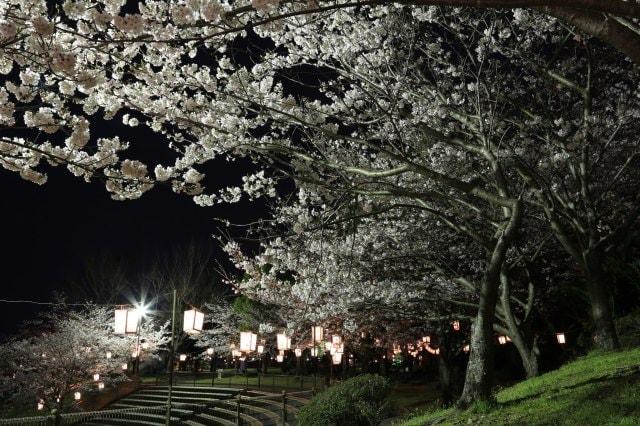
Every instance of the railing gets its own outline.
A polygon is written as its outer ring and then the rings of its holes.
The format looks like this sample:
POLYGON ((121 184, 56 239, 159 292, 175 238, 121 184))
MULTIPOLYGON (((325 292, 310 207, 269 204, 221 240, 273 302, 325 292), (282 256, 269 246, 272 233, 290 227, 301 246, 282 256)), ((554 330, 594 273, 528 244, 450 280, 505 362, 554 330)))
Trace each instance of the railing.
MULTIPOLYGON (((257 389, 274 390, 288 389, 289 390, 307 390, 314 389, 319 390, 324 388, 325 382, 323 377, 311 376, 278 375, 272 374, 249 374, 222 372, 175 372, 173 382, 175 386, 219 386, 249 388, 257 389)), ((142 383, 147 384, 163 385, 168 383, 168 376, 164 374, 151 377, 143 378, 142 383)))
MULTIPOLYGON (((103 420, 108 423, 108 419, 121 419, 128 420, 135 424, 136 414, 153 414, 158 415, 158 423, 164 423, 163 419, 167 414, 173 418, 180 418, 179 414, 172 413, 172 409, 187 408, 192 408, 194 404, 172 403, 168 410, 168 405, 162 405, 121 409, 59 414, 55 411, 50 415, 44 416, 7 419, 0 419, 0 425, 23 426, 52 426, 79 425, 89 421, 99 422, 103 420)), ((289 393, 284 390, 279 394, 252 396, 243 395, 243 389, 232 399, 210 402, 207 407, 220 407, 233 412, 232 419, 227 417, 227 420, 233 420, 236 425, 244 425, 248 416, 256 416, 256 412, 263 410, 277 419, 277 423, 283 426, 289 424, 292 420, 289 412, 291 407, 298 407, 298 405, 292 404, 291 400, 297 397, 311 397, 314 391, 308 390, 289 393), (267 404, 269 408, 265 408, 261 401, 271 401, 273 404, 267 404)), ((202 407, 199 411, 206 411, 206 407, 202 407)))
POLYGON ((164 416, 167 411, 167 405, 146 407, 140 407, 112 410, 106 410, 59 414, 55 409, 50 415, 43 416, 18 418, 0 419, 0 425, 54 426, 73 425, 81 424, 87 421, 97 419, 126 419, 130 418, 132 414, 156 414, 164 416))

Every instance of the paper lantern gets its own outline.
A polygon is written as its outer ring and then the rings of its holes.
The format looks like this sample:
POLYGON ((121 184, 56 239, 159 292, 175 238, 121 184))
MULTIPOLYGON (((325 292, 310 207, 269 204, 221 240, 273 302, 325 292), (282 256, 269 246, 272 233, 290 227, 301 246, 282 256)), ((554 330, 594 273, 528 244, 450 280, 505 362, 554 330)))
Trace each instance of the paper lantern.
POLYGON ((341 336, 337 335, 333 335, 332 338, 332 343, 335 347, 335 345, 340 345, 342 341, 341 336))
POLYGON ((502 345, 506 344, 507 340, 506 341, 506 336, 499 336, 498 339, 500 345, 502 345))
POLYGON ((214 353, 214 349, 212 348, 208 348, 206 351, 207 355, 212 356, 214 353))
POLYGON ((192 309, 184 312, 183 323, 183 331, 189 334, 196 334, 202 331, 203 327, 204 319, 204 313, 196 309, 192 309))
POLYGON ((79 392, 75 392, 74 394, 74 398, 76 401, 81 399, 81 393, 79 392))
POLYGON ((459 331, 460 329, 460 322, 458 320, 454 320, 456 321, 453 321, 452 326, 454 331, 459 331))
POLYGON ((255 350, 257 341, 257 335, 251 332, 240 332, 240 351, 250 352, 255 350))
POLYGON ((112 353, 108 351, 107 353, 106 351, 106 357, 107 359, 111 359, 112 357, 112 353))
POLYGON ((97 373, 93 375, 93 380, 97 382, 98 380, 99 382, 100 377, 101 376, 97 373))
POLYGON ((257 348, 257 352, 258 354, 262 354, 264 351, 264 346, 262 345, 258 345, 257 348))
POLYGON ((99 390, 103 390, 105 386, 103 382, 99 382, 98 385, 97 384, 99 390))
POLYGON ((339 353, 337 352, 332 355, 332 361, 334 365, 337 365, 341 363, 342 359, 342 353, 339 353))
POLYGON ((312 347, 310 353, 311 351, 311 355, 312 357, 316 357, 318 356, 318 352, 319 352, 318 348, 314 347, 312 347))
POLYGON ((423 338, 422 336, 422 341, 425 343, 430 343, 430 336, 424 336, 423 338))
POLYGON ((277 334, 277 349, 280 350, 289 350, 291 347, 291 338, 286 335, 286 334, 282 333, 281 334, 277 334))
POLYGON ((426 345, 425 348, 427 351, 428 352, 433 355, 438 355, 440 352, 439 348, 432 348, 430 345, 426 345))
POLYGON ((114 333, 119 334, 135 334, 137 331, 140 317, 138 309, 116 309, 114 319, 114 333))
POLYGON ((565 334, 563 333, 556 333, 556 337, 558 344, 565 344, 566 342, 565 334))
POLYGON ((323 341, 323 328, 320 326, 313 326, 311 329, 312 342, 313 344, 318 343, 323 341))
POLYGON ((470 344, 469 346, 468 344, 463 347, 463 352, 468 353, 470 350, 470 344))
POLYGON ((301 348, 297 348, 293 351, 295 352, 295 356, 297 357, 301 357, 302 353, 302 349, 301 348))
POLYGON ((276 359, 278 363, 282 363, 284 359, 284 356, 279 354, 280 355, 277 355, 276 359))
POLYGON ((180 354, 179 356, 179 360, 183 362, 184 361, 186 361, 187 357, 187 355, 185 354, 180 354))
POLYGON ((235 350, 235 348, 232 352, 232 356, 234 357, 238 357, 242 356, 242 352, 238 350, 235 350))
POLYGON ((37 410, 40 411, 44 409, 44 403, 41 399, 37 404, 37 410))
POLYGON ((125 371, 126 371, 128 367, 127 363, 123 363, 125 364, 122 364, 122 370, 125 371))

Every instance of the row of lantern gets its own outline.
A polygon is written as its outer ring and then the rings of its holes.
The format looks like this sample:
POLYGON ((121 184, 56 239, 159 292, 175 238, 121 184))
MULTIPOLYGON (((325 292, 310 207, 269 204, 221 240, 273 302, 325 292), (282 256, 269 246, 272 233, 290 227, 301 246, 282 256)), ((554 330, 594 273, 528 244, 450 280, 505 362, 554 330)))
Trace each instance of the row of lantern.
MULTIPOLYGON (((256 351, 261 355, 264 351, 264 345, 257 345, 257 334, 250 332, 240 332, 240 344, 238 350, 233 343, 231 347, 233 357, 240 357, 245 353, 256 351)), ((344 350, 344 344, 341 337, 333 334, 331 342, 324 342, 325 345, 324 349, 331 354, 334 364, 340 364, 344 350)), ((278 352, 276 359, 279 363, 283 361, 285 351, 291 350, 291 338, 284 333, 278 333, 276 336, 276 345, 278 352)), ((311 356, 316 357, 318 353, 317 343, 322 343, 324 339, 324 329, 320 326, 313 326, 311 329, 311 337, 312 343, 311 356)), ((296 357, 302 357, 302 348, 298 347, 293 350, 296 357)))
MULTIPOLYGON (((424 347, 425 350, 433 355, 439 355, 440 351, 439 348, 434 348, 430 346, 430 336, 423 336, 422 341, 418 341, 416 345, 411 343, 407 345, 407 349, 410 355, 414 356, 414 357, 418 355, 420 347, 424 347)), ((498 342, 501 346, 513 340, 508 335, 500 335, 498 338, 498 342)), ((557 343, 561 345, 566 344, 566 338, 564 333, 555 333, 557 343)), ((402 352, 400 345, 394 344, 393 350, 393 354, 396 355, 402 352)), ((470 345, 467 344, 462 348, 463 352, 468 353, 470 350, 470 345)), ((454 330, 455 328, 455 324, 458 321, 454 321, 454 330)), ((457 329, 459 331, 459 323, 457 329)))

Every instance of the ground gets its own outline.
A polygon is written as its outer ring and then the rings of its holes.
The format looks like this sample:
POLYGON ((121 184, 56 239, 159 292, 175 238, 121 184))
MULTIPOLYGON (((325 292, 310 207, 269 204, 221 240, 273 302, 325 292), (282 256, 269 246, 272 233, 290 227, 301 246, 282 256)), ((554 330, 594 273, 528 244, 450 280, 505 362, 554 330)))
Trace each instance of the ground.
POLYGON ((442 425, 599 425, 640 425, 640 347, 615 353, 603 353, 595 352, 539 377, 527 380, 502 390, 497 395, 498 406, 494 407, 477 406, 472 409, 462 412, 452 409, 430 410, 398 423, 403 426, 442 425))

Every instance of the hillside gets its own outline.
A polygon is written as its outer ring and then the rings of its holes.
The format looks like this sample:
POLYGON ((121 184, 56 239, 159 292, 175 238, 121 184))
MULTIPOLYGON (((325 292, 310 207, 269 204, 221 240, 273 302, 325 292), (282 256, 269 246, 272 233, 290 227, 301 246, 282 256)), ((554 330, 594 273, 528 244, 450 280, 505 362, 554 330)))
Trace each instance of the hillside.
POLYGON ((501 390, 497 395, 498 404, 497 408, 479 407, 462 412, 452 409, 446 409, 428 412, 399 423, 403 426, 444 425, 640 425, 640 347, 616 353, 593 353, 565 365, 559 369, 501 390))

